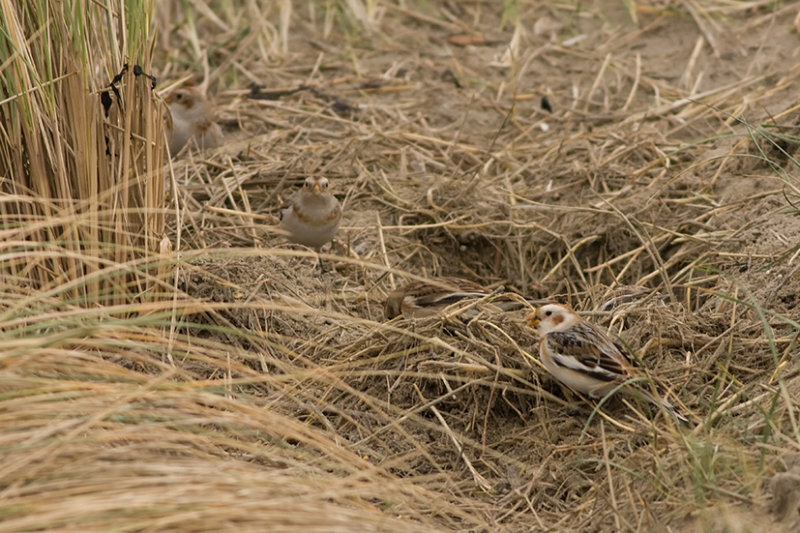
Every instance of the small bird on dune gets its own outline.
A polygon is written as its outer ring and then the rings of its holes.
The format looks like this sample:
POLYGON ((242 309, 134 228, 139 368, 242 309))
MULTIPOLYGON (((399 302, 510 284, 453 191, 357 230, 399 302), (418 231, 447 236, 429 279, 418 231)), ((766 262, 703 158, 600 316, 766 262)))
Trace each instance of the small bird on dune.
POLYGON ((340 203, 329 191, 329 182, 325 177, 315 176, 306 177, 303 187, 293 195, 290 205, 283 212, 280 227, 287 232, 288 239, 292 242, 313 248, 318 251, 334 238, 342 218, 342 209, 340 203))
MULTIPOLYGON (((623 383, 638 376, 634 373, 630 360, 624 348, 609 337, 602 329, 583 319, 573 310, 567 306, 555 303, 548 303, 538 308, 528 316, 528 325, 537 328, 540 338, 540 358, 547 370, 559 381, 576 391, 587 395, 592 398, 602 398, 623 383)), ((630 383, 630 390, 656 405, 664 408, 681 422, 688 422, 669 402, 649 391, 640 382, 630 383)))
POLYGON ((421 318, 439 315, 444 309, 453 304, 470 300, 478 300, 492 296, 490 303, 500 311, 512 311, 522 309, 531 305, 537 305, 542 302, 535 300, 531 300, 509 293, 502 293, 496 294, 476 283, 459 278, 451 277, 432 278, 427 281, 412 281, 392 292, 388 297, 384 308, 386 319, 392 319, 401 315, 406 318, 421 318))
POLYGON ((220 144, 222 137, 221 127, 213 119, 213 108, 197 87, 188 85, 172 91, 165 99, 170 113, 167 117, 165 127, 171 155, 176 155, 186 144, 191 138, 201 149, 214 147, 220 144))

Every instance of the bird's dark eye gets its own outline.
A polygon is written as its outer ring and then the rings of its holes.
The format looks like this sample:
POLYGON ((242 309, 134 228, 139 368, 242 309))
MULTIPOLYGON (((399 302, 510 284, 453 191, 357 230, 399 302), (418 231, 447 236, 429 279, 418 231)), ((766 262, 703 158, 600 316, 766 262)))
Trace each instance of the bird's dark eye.
POLYGON ((544 315, 548 317, 552 315, 552 311, 546 311, 544 315))

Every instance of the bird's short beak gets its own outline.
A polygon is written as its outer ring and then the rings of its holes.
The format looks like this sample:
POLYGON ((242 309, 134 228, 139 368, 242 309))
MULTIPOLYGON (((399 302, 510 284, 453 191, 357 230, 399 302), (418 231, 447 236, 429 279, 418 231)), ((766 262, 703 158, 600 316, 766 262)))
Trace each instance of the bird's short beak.
POLYGON ((540 322, 540 318, 536 315, 536 311, 534 311, 529 314, 528 314, 526 318, 527 324, 530 327, 537 327, 540 322))
POLYGON ((319 183, 315 183, 312 187, 312 192, 316 195, 317 195, 321 194, 322 190, 320 185, 319 183))

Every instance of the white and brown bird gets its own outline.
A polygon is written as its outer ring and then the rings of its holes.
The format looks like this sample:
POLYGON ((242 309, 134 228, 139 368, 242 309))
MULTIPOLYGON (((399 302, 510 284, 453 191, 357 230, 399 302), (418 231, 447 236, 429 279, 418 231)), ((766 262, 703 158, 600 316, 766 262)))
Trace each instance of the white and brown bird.
POLYGON ((186 85, 171 92, 165 99, 170 113, 166 118, 165 128, 171 155, 176 155, 192 138, 199 148, 203 149, 218 146, 222 140, 222 132, 220 127, 214 120, 213 107, 196 86, 186 85))
POLYGON ((555 303, 548 303, 539 307, 528 316, 528 325, 537 328, 540 338, 540 357, 543 364, 553 377, 573 390, 593 398, 603 398, 625 382, 629 383, 621 388, 630 391, 663 408, 683 422, 688 422, 669 402, 649 390, 647 384, 642 383, 644 376, 637 375, 625 350, 619 343, 615 342, 599 327, 585 320, 569 307, 555 303))
POLYGON ((388 297, 384 308, 386 319, 392 319, 401 315, 405 318, 422 318, 440 315, 445 309, 454 304, 486 299, 488 304, 495 310, 504 312, 518 310, 538 304, 542 301, 528 299, 513 293, 500 293, 489 290, 476 283, 459 278, 451 277, 440 277, 422 281, 412 281, 393 291, 388 297))
POLYGON ((318 251, 335 236, 342 218, 342 208, 340 203, 329 191, 329 182, 325 177, 315 176, 306 177, 303 187, 295 193, 291 200, 291 204, 283 211, 280 227, 286 231, 288 239, 292 242, 313 248, 318 251))

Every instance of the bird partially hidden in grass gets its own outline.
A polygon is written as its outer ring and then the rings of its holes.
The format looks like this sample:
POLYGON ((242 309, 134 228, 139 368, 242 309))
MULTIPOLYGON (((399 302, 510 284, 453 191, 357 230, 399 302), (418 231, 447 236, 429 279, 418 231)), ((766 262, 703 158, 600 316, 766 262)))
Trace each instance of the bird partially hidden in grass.
POLYGON ((479 300, 494 309, 505 312, 519 310, 540 304, 541 301, 528 299, 513 293, 504 293, 492 291, 471 281, 453 277, 441 277, 423 281, 411 281, 391 293, 388 297, 384 308, 386 319, 392 319, 401 315, 405 318, 420 318, 438 316, 449 307, 462 302, 468 308, 464 314, 467 319, 477 315, 478 309, 468 305, 479 300))
POLYGON ((593 398, 603 398, 619 387, 662 408, 679 420, 688 424, 688 419, 682 415, 666 400, 648 389, 649 378, 636 374, 626 351, 620 344, 615 342, 599 327, 585 320, 569 307, 556 303, 546 303, 528 315, 528 326, 537 328, 540 339, 540 357, 543 364, 553 377, 575 391, 593 398))
POLYGON ((327 178, 319 176, 309 176, 305 180, 301 189, 294 194, 288 207, 284 209, 280 225, 291 242, 312 248, 319 252, 323 246, 332 240, 337 232, 342 218, 342 208, 340 203, 329 190, 329 182, 327 178))
POLYGON ((165 98, 169 111, 165 126, 171 156, 175 156, 192 138, 197 146, 202 149, 216 147, 221 143, 223 135, 220 127, 214 120, 213 106, 204 96, 200 89, 192 85, 186 85, 173 91, 165 98))

